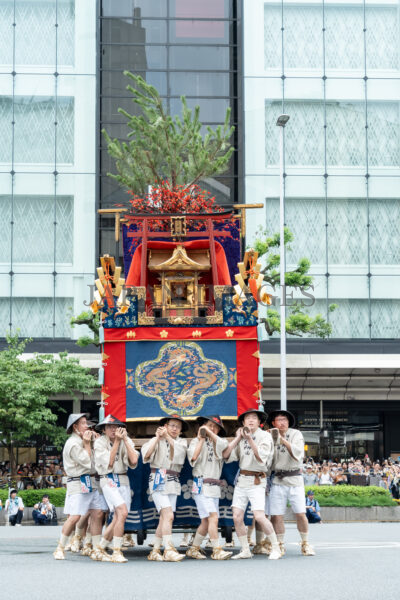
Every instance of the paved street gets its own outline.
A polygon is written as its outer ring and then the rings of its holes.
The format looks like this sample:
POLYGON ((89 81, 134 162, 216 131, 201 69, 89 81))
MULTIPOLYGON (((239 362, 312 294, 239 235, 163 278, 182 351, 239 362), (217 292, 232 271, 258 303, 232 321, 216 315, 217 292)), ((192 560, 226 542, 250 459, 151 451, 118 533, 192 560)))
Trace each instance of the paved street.
MULTIPOLYGON (((80 598, 87 600, 97 598, 125 600, 157 600, 165 585, 175 587, 174 595, 168 592, 166 598, 204 600, 213 596, 219 600, 243 598, 265 598, 266 594, 286 600, 301 600, 315 596, 319 600, 344 600, 357 597, 369 600, 379 597, 390 600, 399 598, 400 580, 400 523, 317 524, 311 527, 311 540, 317 552, 317 556, 308 558, 300 556, 295 527, 290 523, 287 528, 287 554, 282 560, 271 562, 261 555, 250 560, 221 562, 185 560, 181 563, 151 563, 146 560, 147 547, 137 547, 126 552, 130 563, 122 565, 93 562, 86 558, 68 553, 65 561, 54 561, 51 555, 60 528, 18 527, 0 527, 0 564, 2 597, 17 600, 46 600, 54 595, 65 600, 80 598)), ((176 536, 177 543, 181 536, 176 536)))

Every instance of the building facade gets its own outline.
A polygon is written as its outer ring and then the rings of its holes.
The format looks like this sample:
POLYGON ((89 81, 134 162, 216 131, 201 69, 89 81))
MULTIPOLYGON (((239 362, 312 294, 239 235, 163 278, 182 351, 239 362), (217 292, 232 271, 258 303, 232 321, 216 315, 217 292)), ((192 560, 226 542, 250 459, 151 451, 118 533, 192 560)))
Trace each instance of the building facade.
MULTIPOLYGON (((222 204, 231 204, 238 201, 243 195, 242 147, 241 60, 241 4, 233 0, 122 0, 103 0, 98 2, 99 106, 99 130, 106 129, 112 138, 127 139, 126 117, 117 112, 120 107, 132 114, 136 109, 131 99, 132 95, 126 88, 131 81, 122 73, 127 70, 144 78, 146 82, 155 86, 171 114, 181 114, 181 95, 186 96, 189 109, 199 105, 204 134, 208 125, 214 128, 224 122, 227 108, 231 108, 231 123, 236 127, 232 142, 237 149, 225 174, 199 182, 222 204)), ((115 172, 114 160, 108 154, 101 134, 99 144, 98 196, 100 208, 109 208, 118 203, 127 204, 127 193, 106 173, 115 172)), ((114 220, 102 215, 99 224, 99 253, 115 253, 114 220)))
POLYGON ((9 331, 19 329, 20 335, 46 339, 71 338, 70 316, 83 311, 83 303, 87 296, 87 284, 92 282, 95 248, 95 145, 96 68, 95 5, 84 0, 46 0, 35 2, 28 0, 5 0, 0 3, 0 129, 2 136, 0 155, 0 201, 2 218, 0 222, 0 306, 1 338, 9 331))
MULTIPOLYGON (((400 451, 400 439, 392 440, 394 431, 400 428, 399 350, 396 341, 400 336, 400 243, 397 231, 400 220, 400 44, 399 1, 311 2, 256 0, 244 3, 244 48, 245 172, 246 202, 262 201, 266 207, 248 221, 247 238, 250 244, 260 224, 269 234, 279 230, 279 132, 275 122, 282 112, 291 115, 285 130, 284 160, 285 221, 295 237, 287 256, 288 269, 294 269, 300 257, 311 259, 315 301, 308 309, 310 314, 320 314, 332 324, 332 334, 328 340, 288 340, 288 400, 304 430, 308 428, 310 445, 320 444, 324 454, 342 453, 381 455, 400 451), (331 304, 339 305, 333 313, 328 310, 331 304)), ((278 347, 273 339, 263 345, 265 373, 264 397, 268 407, 279 403, 278 347)))

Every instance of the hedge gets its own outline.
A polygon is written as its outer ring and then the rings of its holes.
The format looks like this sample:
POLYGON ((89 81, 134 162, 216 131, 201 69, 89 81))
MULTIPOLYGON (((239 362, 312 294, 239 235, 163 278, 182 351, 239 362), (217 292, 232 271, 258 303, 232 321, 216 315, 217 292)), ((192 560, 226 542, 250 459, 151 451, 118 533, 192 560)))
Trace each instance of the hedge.
POLYGON ((307 486, 305 491, 313 490, 315 497, 318 501, 321 507, 325 506, 354 507, 391 506, 396 506, 397 504, 393 499, 389 491, 379 487, 373 486, 362 486, 340 485, 338 486, 307 486))
MULTIPOLYGON (((48 494, 50 502, 56 507, 60 507, 64 506, 66 492, 66 488, 51 488, 49 489, 42 489, 36 490, 32 489, 26 490, 21 490, 18 494, 19 497, 21 497, 26 507, 33 507, 37 503, 41 501, 44 494, 48 494)), ((0 489, 0 498, 2 501, 4 507, 5 502, 8 497, 8 488, 4 489, 0 489)))
MULTIPOLYGON (((306 491, 312 489, 321 507, 328 506, 347 506, 360 507, 383 506, 397 506, 398 504, 393 499, 389 491, 375 486, 353 486, 342 485, 338 486, 312 486, 306 487, 306 491)), ((26 507, 33 507, 33 505, 41 501, 44 494, 48 494, 51 503, 58 507, 64 506, 66 490, 65 488, 50 488, 52 489, 30 490, 25 490, 18 492, 26 507)), ((8 489, 0 489, 0 498, 4 506, 6 500, 8 496, 8 489)))

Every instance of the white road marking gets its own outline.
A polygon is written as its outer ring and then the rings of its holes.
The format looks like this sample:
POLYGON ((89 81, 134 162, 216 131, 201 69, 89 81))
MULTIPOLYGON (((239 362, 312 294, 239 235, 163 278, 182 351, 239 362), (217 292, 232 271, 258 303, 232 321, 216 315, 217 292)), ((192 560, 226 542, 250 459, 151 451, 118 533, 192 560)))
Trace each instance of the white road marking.
MULTIPOLYGON (((384 542, 357 542, 359 543, 351 542, 329 542, 311 543, 310 545, 315 548, 323 550, 328 549, 365 549, 388 548, 400 548, 400 542, 384 542)), ((288 546, 298 546, 301 544, 295 543, 289 543, 288 546)))

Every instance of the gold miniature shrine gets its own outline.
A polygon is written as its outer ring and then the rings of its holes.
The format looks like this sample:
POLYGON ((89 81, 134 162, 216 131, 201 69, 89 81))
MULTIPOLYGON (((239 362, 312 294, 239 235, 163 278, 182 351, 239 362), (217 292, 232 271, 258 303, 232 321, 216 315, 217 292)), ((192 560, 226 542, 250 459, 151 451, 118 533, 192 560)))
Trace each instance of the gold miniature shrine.
POLYGON ((180 317, 200 316, 202 312, 204 317, 208 304, 206 296, 206 286, 200 283, 202 275, 211 269, 209 250, 186 250, 184 246, 178 244, 171 254, 169 250, 153 250, 149 251, 148 268, 150 272, 157 273, 161 284, 155 284, 153 288, 154 293, 153 310, 160 313, 162 318, 175 316, 180 317))

